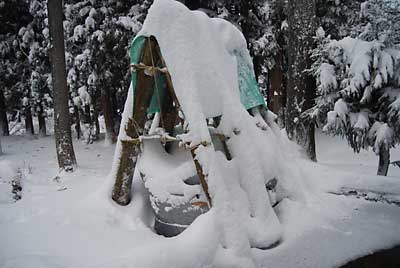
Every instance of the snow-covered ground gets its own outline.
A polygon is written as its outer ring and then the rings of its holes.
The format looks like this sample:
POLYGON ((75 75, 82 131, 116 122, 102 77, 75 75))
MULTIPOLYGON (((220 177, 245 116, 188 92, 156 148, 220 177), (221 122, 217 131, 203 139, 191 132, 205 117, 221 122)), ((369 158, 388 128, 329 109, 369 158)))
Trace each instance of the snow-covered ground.
MULTIPOLYGON (((0 157, 0 267, 6 268, 49 267, 205 267, 217 259, 218 245, 216 231, 210 227, 213 211, 201 216, 182 234, 173 238, 165 238, 157 235, 151 230, 152 214, 148 202, 141 193, 145 193, 141 180, 136 178, 134 184, 134 198, 128 207, 118 207, 108 198, 109 181, 107 177, 111 167, 114 150, 114 146, 104 146, 103 141, 89 145, 75 141, 75 149, 79 165, 78 170, 71 174, 58 174, 53 137, 38 138, 18 136, 2 137, 4 155, 0 157), (10 180, 19 172, 22 176, 22 199, 14 203, 12 197, 10 180)), ((293 144, 291 152, 295 155, 304 177, 309 184, 310 194, 305 205, 286 199, 275 208, 283 228, 283 239, 277 247, 267 250, 252 249, 253 258, 259 267, 313 267, 318 268, 338 266, 361 255, 365 255, 377 250, 400 244, 400 207, 392 204, 368 201, 351 196, 333 195, 326 192, 337 191, 344 186, 365 191, 384 192, 391 195, 392 199, 400 199, 400 169, 391 165, 388 177, 376 177, 377 157, 371 152, 353 153, 343 140, 319 134, 317 139, 318 163, 310 162, 297 153, 297 148, 293 144)), ((400 160, 400 149, 392 150, 392 160, 400 160)), ((221 255, 220 263, 232 268, 226 255, 221 255)))

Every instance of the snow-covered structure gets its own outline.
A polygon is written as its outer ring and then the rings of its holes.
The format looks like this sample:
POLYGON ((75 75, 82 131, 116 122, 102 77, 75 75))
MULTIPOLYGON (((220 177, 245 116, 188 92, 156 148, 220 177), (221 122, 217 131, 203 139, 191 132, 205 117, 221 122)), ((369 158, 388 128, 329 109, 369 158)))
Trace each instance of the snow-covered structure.
POLYGON ((212 19, 202 12, 189 10, 179 2, 168 0, 157 0, 151 7, 142 29, 133 41, 131 55, 132 81, 124 111, 112 173, 114 180, 113 199, 122 205, 128 203, 134 168, 139 171, 150 194, 150 199, 156 215, 156 230, 163 233, 164 227, 175 226, 178 234, 199 215, 209 210, 220 235, 221 252, 216 255, 229 254, 237 267, 249 267, 253 266, 250 251, 251 247, 266 249, 280 242, 282 232, 278 218, 273 209, 274 203, 284 198, 303 199, 301 184, 297 179, 299 175, 294 173, 285 158, 279 130, 275 127, 272 114, 267 111, 255 79, 252 63, 245 40, 241 32, 228 22, 221 19, 212 19), (172 215, 177 224, 165 222, 172 215), (272 188, 277 192, 271 193, 272 188))

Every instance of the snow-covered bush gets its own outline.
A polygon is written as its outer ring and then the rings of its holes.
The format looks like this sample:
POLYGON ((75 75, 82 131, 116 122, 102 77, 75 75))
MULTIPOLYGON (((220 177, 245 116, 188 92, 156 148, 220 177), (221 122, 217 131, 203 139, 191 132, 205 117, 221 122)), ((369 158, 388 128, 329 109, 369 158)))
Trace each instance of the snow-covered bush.
POLYGON ((317 92, 316 107, 320 122, 324 125, 323 130, 331 134, 345 136, 355 152, 371 147, 378 155, 400 143, 400 50, 385 46, 383 42, 377 40, 369 41, 347 37, 338 41, 328 38, 320 37, 320 46, 314 52, 314 56, 317 60, 314 65, 314 69, 318 87, 317 92))

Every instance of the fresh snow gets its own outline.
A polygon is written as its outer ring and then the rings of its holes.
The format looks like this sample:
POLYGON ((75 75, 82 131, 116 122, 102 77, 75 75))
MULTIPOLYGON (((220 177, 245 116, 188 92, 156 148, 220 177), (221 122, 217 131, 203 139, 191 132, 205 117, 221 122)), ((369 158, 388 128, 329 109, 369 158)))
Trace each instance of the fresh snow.
MULTIPOLYGON (((259 259, 258 248, 271 247, 278 244, 284 246, 297 217, 304 215, 311 219, 316 217, 315 221, 309 222, 302 227, 300 234, 311 232, 322 224, 334 229, 344 221, 337 222, 337 218, 333 217, 330 210, 340 210, 344 204, 333 203, 323 193, 311 175, 301 168, 302 163, 296 153, 297 149, 280 132, 276 125, 267 120, 269 125, 261 126, 262 121, 254 108, 251 117, 240 103, 237 70, 236 53, 240 53, 251 66, 244 37, 234 26, 220 19, 210 19, 204 13, 197 11, 189 11, 183 4, 170 0, 158 0, 152 5, 141 30, 137 36, 155 36, 169 72, 186 121, 186 132, 178 136, 181 142, 193 146, 211 142, 210 131, 206 124, 206 118, 222 115, 218 128, 213 130, 228 137, 227 143, 233 159, 228 161, 222 153, 215 150, 213 145, 199 146, 195 152, 207 178, 212 204, 210 211, 197 219, 182 235, 170 240, 179 241, 188 235, 196 234, 203 238, 207 249, 214 253, 194 262, 192 258, 185 259, 178 265, 171 264, 171 260, 154 263, 154 266, 193 267, 257 267, 264 263, 263 253, 259 259), (276 200, 283 200, 274 210, 272 207, 273 202, 266 193, 265 184, 275 177, 278 181, 276 200)), ((188 161, 174 165, 165 160, 166 169, 151 154, 160 156, 155 147, 152 152, 139 158, 138 171, 144 174, 145 187, 156 193, 151 199, 158 198, 164 201, 170 198, 171 188, 176 188, 180 181, 192 171, 188 161)), ((133 100, 132 96, 128 96, 111 174, 115 174, 118 159, 120 155, 120 141, 127 138, 124 129, 129 116, 132 112, 133 100)), ((174 190, 184 193, 182 199, 172 200, 172 205, 190 199, 194 189, 188 190, 182 188, 174 190)), ((134 262, 138 266, 151 267, 145 254, 141 254, 134 262)), ((114 176, 112 175, 104 194, 110 195, 114 176)), ((338 112, 346 108, 346 102, 336 104, 338 112)), ((137 191, 134 186, 133 195, 142 195, 143 191, 137 191)), ((353 82, 354 86, 364 82, 357 78, 353 82)), ((181 254, 172 252, 173 259, 180 258, 181 254)), ((153 250, 157 256, 159 251, 158 246, 153 250)), ((343 189, 339 187, 331 191, 339 192, 343 189)), ((184 242, 190 245, 190 238, 184 242)), ((144 142, 144 150, 149 145, 144 142)), ((389 236, 393 237, 392 231, 389 236)))
MULTIPOLYGON (((74 145, 79 165, 75 173, 58 173, 53 136, 39 139, 13 136, 2 138, 4 155, 0 157, 0 225, 0 268, 35 267, 207 267, 219 253, 217 232, 213 225, 212 218, 219 215, 206 214, 199 217, 187 230, 177 237, 165 238, 154 233, 151 228, 153 218, 142 180, 135 175, 133 201, 126 207, 118 207, 108 197, 108 179, 106 175, 111 166, 114 147, 96 143, 89 146, 77 141, 74 145), (15 175, 18 169, 22 169, 22 199, 14 203, 11 198, 9 179, 15 175)), ((351 259, 400 244, 400 210, 398 206, 326 193, 345 187, 388 193, 400 198, 400 169, 390 166, 388 177, 375 176, 377 159, 372 151, 363 151, 359 154, 353 154, 345 141, 319 134, 317 140, 318 163, 310 162, 298 152, 298 147, 287 141, 286 146, 301 167, 302 176, 309 178, 310 186, 313 190, 313 197, 305 204, 286 199, 277 206, 278 218, 282 225, 283 239, 278 247, 267 250, 251 249, 257 267, 300 267, 335 267, 351 259)), ((392 160, 400 160, 400 149, 392 150, 392 160)), ((229 256, 223 255, 219 260, 221 264, 230 265, 229 256)))
MULTIPOLYGON (((252 66, 244 37, 238 29, 222 19, 211 19, 199 11, 189 11, 183 4, 170 0, 158 0, 152 5, 139 35, 156 37, 169 72, 187 124, 187 131, 177 138, 193 146, 201 144, 195 152, 207 178, 213 205, 210 211, 198 217, 179 237, 165 238, 154 233, 152 225, 154 217, 150 203, 155 198, 171 198, 171 191, 184 192, 183 197, 172 200, 171 204, 188 201, 199 188, 182 186, 181 180, 195 172, 188 151, 172 156, 163 154, 159 144, 144 142, 143 149, 150 148, 139 159, 133 185, 133 199, 127 207, 120 207, 111 200, 110 195, 122 140, 126 140, 125 126, 133 108, 133 89, 129 90, 116 147, 101 144, 85 145, 79 141, 75 145, 79 166, 75 173, 58 173, 53 138, 18 137, 14 136, 2 138, 4 155, 0 156, 0 234, 0 267, 230 267, 334 267, 356 257, 400 243, 400 208, 393 204, 368 201, 351 196, 337 195, 344 189, 356 189, 372 197, 383 194, 400 201, 400 171, 392 168, 388 177, 374 176, 377 160, 372 151, 354 155, 342 141, 319 135, 317 147, 319 163, 311 162, 304 157, 297 146, 290 142, 271 120, 264 121, 257 109, 252 110, 252 117, 240 103, 236 56, 240 56, 248 66, 252 66), (205 119, 222 114, 220 125, 214 131, 229 137, 227 144, 233 157, 230 161, 211 144, 206 147, 202 144, 213 141, 205 119), (12 180, 18 180, 22 187, 22 199, 14 203, 12 191, 12 180), (279 180, 275 196, 270 199, 264 186, 272 178, 279 180), (273 208, 273 198, 282 202, 273 208), (154 159, 166 157, 160 163, 154 159), (149 198, 149 188, 155 195, 149 198)), ((382 50, 378 42, 366 43, 351 38, 332 43, 332 61, 348 62, 349 66, 348 86, 344 90, 354 93, 374 78, 374 84, 364 96, 365 101, 369 98, 372 90, 393 78, 394 57, 391 52, 382 50), (380 74, 374 77, 370 72, 371 63, 380 74), (357 53, 351 53, 356 44, 359 48, 357 53), (379 57, 370 51, 379 51, 379 57)), ((327 91, 338 87, 334 66, 326 64, 320 73, 327 91)), ((332 123, 337 116, 345 117, 350 107, 344 100, 339 100, 328 116, 328 121, 332 123)), ((94 14, 91 10, 84 26, 75 26, 73 39, 79 40, 89 28, 94 28, 94 14)), ((358 114, 350 114, 351 123, 361 129, 369 126, 363 111, 358 114)), ((374 125, 374 134, 379 140, 388 141, 390 136, 386 125, 374 125)), ((86 88, 81 87, 74 102, 91 103, 86 88)), ((89 49, 74 58, 76 64, 87 64, 89 49)), ((134 30, 126 17, 120 17, 117 23, 134 30)), ((400 157, 399 150, 393 150, 392 158, 400 157)), ((29 29, 25 29, 22 37, 29 39, 29 29)), ((78 74, 70 72, 68 76, 70 81, 78 74)), ((97 78, 93 76, 89 80, 93 83, 97 78)), ((157 132, 155 123, 151 130, 157 132)), ((88 10, 80 10, 87 15, 88 10)))

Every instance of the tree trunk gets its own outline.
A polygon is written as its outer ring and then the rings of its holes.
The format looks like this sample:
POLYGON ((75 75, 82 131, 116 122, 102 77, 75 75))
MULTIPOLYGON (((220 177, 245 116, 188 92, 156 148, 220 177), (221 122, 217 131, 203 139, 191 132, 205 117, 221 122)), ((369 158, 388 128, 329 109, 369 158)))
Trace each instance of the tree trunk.
POLYGON ((0 134, 2 134, 4 136, 9 136, 9 125, 7 117, 7 109, 6 109, 4 97, 3 92, 0 92, 0 134))
POLYGON ((91 125, 92 123, 91 113, 90 110, 90 105, 88 104, 87 104, 83 105, 83 106, 81 118, 84 124, 86 124, 91 125))
POLYGON ((24 108, 25 122, 26 133, 29 135, 34 135, 34 131, 32 115, 31 108, 32 107, 28 106, 24 108))
POLYGON ((316 154, 315 135, 315 124, 314 122, 310 122, 309 124, 308 131, 307 136, 308 134, 308 143, 306 147, 307 151, 307 154, 310 159, 311 160, 315 162, 317 161, 316 154))
POLYGON ((82 133, 80 122, 80 119, 79 110, 77 106, 74 106, 74 115, 73 115, 75 123, 75 129, 77 136, 78 141, 81 137, 82 133))
MULTIPOLYGON (((133 115, 130 115, 129 120, 122 130, 122 127, 119 135, 123 137, 137 138, 143 134, 144 127, 147 115, 147 109, 150 103, 153 92, 154 77, 143 74, 145 70, 141 69, 137 71, 137 78, 133 109, 133 115)), ((117 164, 117 171, 115 177, 115 182, 112 193, 112 199, 120 205, 128 205, 131 199, 131 188, 137 157, 140 151, 140 146, 120 139, 121 146, 121 150, 117 164)), ((152 39, 148 38, 144 45, 141 63, 142 62, 149 66, 153 63, 158 61, 156 50, 158 49, 156 41, 152 39), (151 55, 153 55, 153 60, 151 59, 151 55)), ((128 102, 133 100, 127 100, 128 102)))
POLYGON ((0 157, 3 153, 2 151, 1 140, 1 134, 0 136, 0 157))
POLYGON ((82 106, 80 118, 82 119, 82 120, 84 128, 83 135, 83 137, 86 143, 88 144, 93 142, 92 131, 93 126, 92 122, 92 118, 89 104, 86 104, 82 106))
POLYGON ((110 95, 107 89, 103 89, 101 93, 101 99, 102 107, 104 118, 106 130, 105 138, 108 143, 110 144, 114 142, 115 141, 114 124, 114 120, 111 105, 111 100, 110 95))
POLYGON ((387 176, 389 166, 390 162, 390 149, 385 146, 381 146, 379 150, 379 164, 378 168, 377 175, 383 176, 387 176))
POLYGON ((273 112, 278 115, 283 107, 283 90, 284 74, 282 69, 283 59, 283 52, 279 51, 275 58, 276 63, 274 67, 268 72, 269 78, 269 86, 268 103, 269 109, 273 112))
POLYGON ((301 114, 313 106, 314 102, 316 88, 315 81, 312 77, 306 70, 310 68, 312 63, 310 56, 310 52, 314 45, 313 37, 316 30, 316 7, 314 1, 306 0, 289 0, 289 9, 288 20, 289 24, 288 69, 287 98, 286 106, 287 108, 285 124, 287 133, 289 138, 295 141, 304 148, 309 158, 316 161, 315 148, 314 127, 310 118, 301 114))
POLYGON ((45 137, 46 135, 46 123, 44 115, 43 107, 44 106, 40 105, 40 110, 38 114, 39 131, 39 135, 42 137, 45 137))
POLYGON ((76 160, 72 142, 68 101, 69 97, 66 77, 65 56, 64 40, 63 21, 63 8, 61 0, 48 0, 47 9, 48 7, 48 20, 50 33, 51 43, 50 55, 52 71, 53 96, 54 100, 55 138, 57 156, 60 170, 73 171, 76 165, 76 160))
POLYGON ((99 113, 96 108, 94 111, 93 118, 93 122, 95 126, 95 139, 98 140, 100 136, 100 130, 99 117, 99 113))
POLYGON ((115 139, 118 135, 120 123, 120 116, 117 111, 118 111, 118 102, 115 89, 114 90, 110 92, 112 101, 111 102, 111 108, 113 119, 113 124, 114 122, 113 129, 113 130, 115 134, 115 139))

